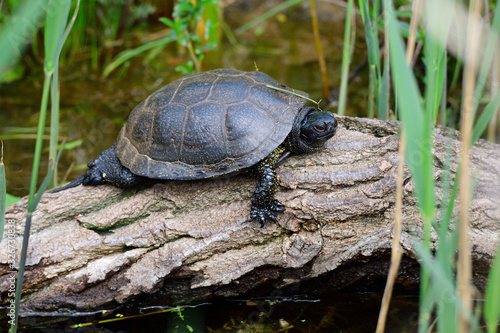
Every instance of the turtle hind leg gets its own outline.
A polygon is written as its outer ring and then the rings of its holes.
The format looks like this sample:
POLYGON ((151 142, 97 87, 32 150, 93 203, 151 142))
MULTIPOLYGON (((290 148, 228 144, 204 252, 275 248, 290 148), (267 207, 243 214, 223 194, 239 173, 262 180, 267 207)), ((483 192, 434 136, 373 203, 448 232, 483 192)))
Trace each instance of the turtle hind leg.
POLYGON ((146 178, 134 174, 128 169, 122 165, 116 155, 116 142, 112 147, 104 151, 94 160, 88 163, 88 169, 85 175, 70 183, 58 189, 52 191, 51 193, 55 193, 82 184, 86 186, 94 186, 102 184, 110 184, 121 188, 134 186, 144 180, 146 178))

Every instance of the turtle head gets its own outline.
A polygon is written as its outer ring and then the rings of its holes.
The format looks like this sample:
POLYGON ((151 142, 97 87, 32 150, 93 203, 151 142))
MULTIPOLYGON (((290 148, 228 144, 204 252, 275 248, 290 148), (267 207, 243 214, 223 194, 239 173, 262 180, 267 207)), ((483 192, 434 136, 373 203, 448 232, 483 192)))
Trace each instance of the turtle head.
POLYGON ((314 108, 310 108, 309 112, 307 113, 302 121, 300 129, 300 138, 309 144, 313 146, 319 145, 321 147, 326 141, 334 136, 336 132, 337 126, 337 122, 332 113, 324 111, 320 111, 314 108))
POLYGON ((332 113, 318 110, 312 107, 305 107, 300 110, 293 127, 286 141, 287 149, 294 153, 306 153, 321 149, 325 142, 336 134, 337 122, 332 113))
POLYGON ((100 168, 100 164, 98 163, 96 168, 96 160, 98 161, 98 159, 96 159, 87 164, 88 169, 86 174, 85 174, 83 179, 82 184, 86 186, 94 186, 98 185, 106 183, 105 182, 104 177, 105 179, 106 174, 101 171, 100 168))

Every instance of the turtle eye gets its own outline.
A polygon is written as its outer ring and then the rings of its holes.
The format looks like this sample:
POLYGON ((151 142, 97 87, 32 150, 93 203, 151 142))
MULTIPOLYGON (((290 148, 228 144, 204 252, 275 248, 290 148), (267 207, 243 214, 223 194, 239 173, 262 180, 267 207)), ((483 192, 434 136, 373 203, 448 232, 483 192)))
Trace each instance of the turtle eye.
POLYGON ((325 130, 325 126, 323 125, 314 125, 314 128, 318 131, 323 131, 325 130))

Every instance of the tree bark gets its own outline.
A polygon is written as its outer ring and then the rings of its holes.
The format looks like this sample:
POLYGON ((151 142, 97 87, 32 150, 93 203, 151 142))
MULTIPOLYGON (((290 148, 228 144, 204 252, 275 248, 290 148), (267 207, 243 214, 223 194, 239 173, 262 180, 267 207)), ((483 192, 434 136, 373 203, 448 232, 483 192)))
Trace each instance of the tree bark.
MULTIPOLYGON (((288 158, 278 169, 280 189, 276 197, 286 205, 286 212, 279 214, 277 224, 269 223, 260 229, 259 222, 249 222, 250 199, 257 180, 243 175, 196 181, 170 181, 146 184, 128 191, 108 186, 88 187, 80 186, 56 194, 45 193, 33 217, 21 307, 24 312, 90 310, 109 308, 130 301, 166 305, 207 300, 217 296, 254 296, 260 294, 291 294, 321 292, 319 286, 339 290, 357 282, 384 281, 389 264, 393 230, 395 191, 398 150, 397 122, 339 116, 339 132, 320 152, 288 158)), ((500 146, 480 140, 472 149, 471 166, 476 184, 470 212, 472 254, 476 287, 484 288, 490 264, 497 248, 500 216, 500 146)), ((418 282, 418 267, 413 246, 414 236, 421 234, 422 224, 417 209, 413 183, 407 168, 405 174, 402 246, 404 257, 398 277, 399 283, 414 285, 418 282)), ((4 305, 9 299, 8 293, 14 274, 9 266, 9 251, 14 249, 18 264, 28 198, 24 199, 8 208, 6 236, 0 245, 0 288, 4 305)), ((435 180, 442 187, 443 167, 451 156, 452 182, 461 152, 457 132, 438 127, 435 132, 435 180)), ((442 191, 436 191, 439 206, 442 191)), ((433 247, 437 239, 433 233, 433 247)))

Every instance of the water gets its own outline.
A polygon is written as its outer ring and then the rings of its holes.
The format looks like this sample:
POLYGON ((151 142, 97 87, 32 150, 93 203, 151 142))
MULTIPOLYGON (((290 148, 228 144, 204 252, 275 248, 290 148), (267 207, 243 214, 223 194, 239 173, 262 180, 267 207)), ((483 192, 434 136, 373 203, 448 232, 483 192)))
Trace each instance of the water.
MULTIPOLYGON (((181 311, 164 312, 166 308, 156 308, 140 309, 126 307, 108 312, 75 317, 45 316, 21 318, 19 324, 20 332, 60 332, 64 331, 87 332, 257 332, 337 332, 362 333, 375 331, 382 293, 376 292, 333 292, 319 299, 300 300, 296 299, 279 299, 227 300, 185 308, 181 311), (81 325, 80 329, 74 329, 75 325, 81 325)), ((385 332, 417 332, 418 312, 418 296, 412 292, 395 290, 389 313, 385 332)), ((5 326, 0 326, 0 330, 8 328, 5 326)))

